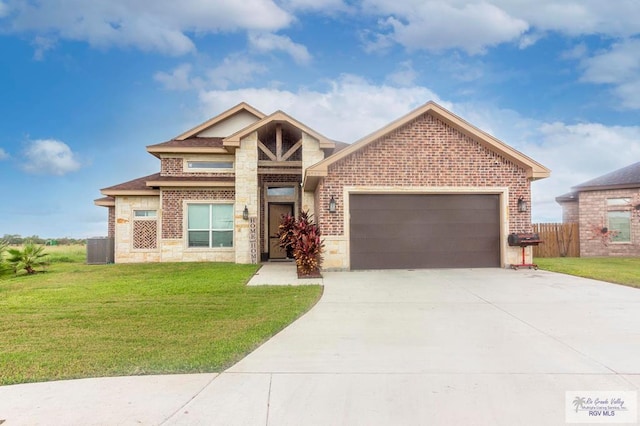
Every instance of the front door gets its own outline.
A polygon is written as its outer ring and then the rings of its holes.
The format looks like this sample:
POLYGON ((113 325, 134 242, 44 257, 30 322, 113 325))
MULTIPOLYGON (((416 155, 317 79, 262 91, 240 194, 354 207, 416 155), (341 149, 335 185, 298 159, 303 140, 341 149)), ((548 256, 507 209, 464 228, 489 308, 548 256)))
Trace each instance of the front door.
POLYGON ((269 203, 268 208, 268 222, 269 244, 269 259, 286 259, 286 251, 279 246, 278 232, 282 217, 288 214, 292 215, 294 206, 292 203, 269 203))

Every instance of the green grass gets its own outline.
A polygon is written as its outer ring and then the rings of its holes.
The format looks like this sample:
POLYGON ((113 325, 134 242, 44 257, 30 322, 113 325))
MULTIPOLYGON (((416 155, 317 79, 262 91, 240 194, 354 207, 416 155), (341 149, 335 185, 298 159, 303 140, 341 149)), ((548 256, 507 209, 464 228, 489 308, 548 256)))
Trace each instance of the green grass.
POLYGON ((536 262, 541 269, 605 281, 640 288, 640 257, 599 257, 597 258, 536 258, 536 262))
MULTIPOLYGON (((45 273, 4 277, 0 279, 0 337, 0 384, 7 384, 87 377, 221 371, 235 362, 304 313, 318 301, 321 294, 321 286, 279 287, 245 287, 246 283, 257 269, 256 265, 243 265, 212 263, 169 263, 106 265, 87 265, 81 262, 60 260, 52 262, 45 273)), ((72 253, 59 257, 75 259, 72 253)))

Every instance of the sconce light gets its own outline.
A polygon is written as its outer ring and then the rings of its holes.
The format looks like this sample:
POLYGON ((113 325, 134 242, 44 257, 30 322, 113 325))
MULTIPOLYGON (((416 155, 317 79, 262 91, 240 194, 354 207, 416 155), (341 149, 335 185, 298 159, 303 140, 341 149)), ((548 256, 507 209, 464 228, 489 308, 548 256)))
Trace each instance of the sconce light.
POLYGON ((517 204, 518 212, 527 212, 528 208, 528 205, 527 200, 526 202, 522 196, 520 197, 519 198, 517 204))
POLYGON ((249 218, 249 213, 248 208, 245 204, 245 207, 243 211, 243 218, 244 220, 248 220, 249 218))
POLYGON ((335 213, 336 211, 336 201, 334 197, 335 196, 331 196, 331 198, 329 202, 329 212, 331 213, 335 213))

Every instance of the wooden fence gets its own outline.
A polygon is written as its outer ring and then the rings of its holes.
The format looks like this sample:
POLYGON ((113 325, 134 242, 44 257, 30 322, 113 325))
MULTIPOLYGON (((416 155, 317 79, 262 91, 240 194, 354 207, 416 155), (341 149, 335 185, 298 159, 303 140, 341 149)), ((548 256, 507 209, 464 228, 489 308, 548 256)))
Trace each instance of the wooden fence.
POLYGON ((547 257, 580 257, 580 252, 579 229, 577 223, 539 223, 533 225, 533 231, 539 235, 544 242, 538 245, 533 247, 533 256, 542 258, 547 257))

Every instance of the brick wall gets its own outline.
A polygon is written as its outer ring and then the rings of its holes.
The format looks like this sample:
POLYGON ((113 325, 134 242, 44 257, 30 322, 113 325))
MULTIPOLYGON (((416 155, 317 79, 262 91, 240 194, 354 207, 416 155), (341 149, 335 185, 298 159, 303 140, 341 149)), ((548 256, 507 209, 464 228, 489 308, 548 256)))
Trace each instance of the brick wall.
POLYGON ((631 198, 638 193, 638 189, 621 189, 623 190, 594 191, 580 192, 579 197, 580 255, 584 257, 601 256, 640 256, 640 219, 637 214, 633 214, 631 205, 627 206, 607 206, 607 198, 631 198), (607 218, 607 212, 613 210, 619 210, 632 211, 631 218, 631 243, 615 243, 604 241, 595 229, 608 227, 607 218))
POLYGON ((115 236, 115 206, 112 206, 108 207, 108 232, 107 236, 110 238, 114 238, 115 236))
POLYGON ((530 184, 524 169, 484 147, 478 142, 431 115, 425 114, 368 146, 330 166, 329 175, 322 180, 318 188, 316 217, 324 235, 343 235, 344 202, 342 198, 344 186, 360 186, 487 187, 509 187, 509 232, 531 232, 530 213, 517 213, 517 201, 520 196, 530 200, 530 184), (338 202, 337 214, 328 214, 326 207, 332 194, 338 202))
MULTIPOLYGON (((176 176, 183 177, 187 176, 204 177, 224 177, 233 176, 233 170, 230 169, 228 172, 218 172, 214 173, 208 172, 184 172, 184 158, 180 157, 161 158, 161 176, 176 176)), ((215 161, 216 157, 206 158, 211 161, 215 161)), ((225 156, 225 160, 227 161, 229 156, 225 156)))
POLYGON ((579 223, 579 213, 578 204, 577 200, 575 201, 567 201, 560 203, 563 213, 563 223, 579 223))
POLYGON ((174 189, 163 189, 161 194, 162 204, 162 239, 179 239, 183 237, 183 201, 212 201, 223 200, 234 201, 235 197, 235 190, 229 190, 191 189, 188 190, 174 189))

